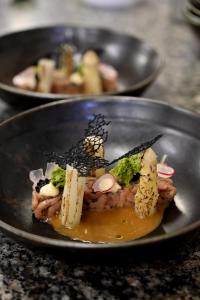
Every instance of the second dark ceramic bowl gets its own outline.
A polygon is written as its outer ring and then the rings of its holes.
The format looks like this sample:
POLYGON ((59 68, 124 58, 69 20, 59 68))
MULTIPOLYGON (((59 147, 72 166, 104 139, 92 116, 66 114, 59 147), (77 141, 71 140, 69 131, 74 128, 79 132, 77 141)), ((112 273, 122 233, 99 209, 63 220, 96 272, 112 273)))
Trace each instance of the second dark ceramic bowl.
POLYGON ((13 104, 29 106, 34 106, 59 99, 67 98, 68 95, 58 94, 50 94, 26 91, 12 86, 12 80, 14 76, 27 67, 38 62, 39 58, 52 56, 55 52, 59 44, 66 43, 73 44, 81 54, 87 49, 96 49, 100 56, 102 61, 112 65, 119 71, 119 91, 115 94, 125 94, 138 95, 148 87, 155 79, 162 65, 161 59, 156 50, 152 48, 144 42, 137 38, 127 35, 121 34, 105 29, 76 27, 68 26, 55 26, 53 27, 39 28, 13 33, 0 37, 0 96, 6 101, 13 104))

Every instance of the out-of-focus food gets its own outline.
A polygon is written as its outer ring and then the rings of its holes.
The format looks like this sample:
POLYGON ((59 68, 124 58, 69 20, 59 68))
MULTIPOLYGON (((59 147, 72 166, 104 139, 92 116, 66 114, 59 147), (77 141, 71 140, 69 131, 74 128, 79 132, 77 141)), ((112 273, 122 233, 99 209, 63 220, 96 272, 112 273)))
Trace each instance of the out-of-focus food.
POLYGON ((31 66, 29 67, 17 75, 13 78, 13 84, 16 86, 26 90, 35 91, 37 87, 37 83, 36 76, 35 77, 36 72, 35 67, 31 66))
POLYGON ((112 66, 102 62, 96 52, 92 50, 88 50, 82 55, 77 54, 74 47, 69 45, 62 45, 59 50, 59 57, 55 60, 47 58, 41 58, 38 62, 36 66, 30 66, 18 74, 13 79, 13 84, 17 87, 22 89, 44 93, 66 94, 77 95, 75 94, 98 95, 108 92, 115 92, 118 88, 118 71, 112 66))
POLYGON ((85 86, 85 93, 89 95, 100 95, 103 91, 102 81, 101 80, 99 66, 99 59, 96 53, 92 51, 89 51, 84 55, 83 60, 83 74, 85 86))
POLYGON ((40 59, 38 63, 38 72, 37 70, 38 78, 38 91, 44 93, 49 93, 51 90, 52 83, 53 81, 53 74, 55 66, 55 62, 53 60, 47 59, 40 59))

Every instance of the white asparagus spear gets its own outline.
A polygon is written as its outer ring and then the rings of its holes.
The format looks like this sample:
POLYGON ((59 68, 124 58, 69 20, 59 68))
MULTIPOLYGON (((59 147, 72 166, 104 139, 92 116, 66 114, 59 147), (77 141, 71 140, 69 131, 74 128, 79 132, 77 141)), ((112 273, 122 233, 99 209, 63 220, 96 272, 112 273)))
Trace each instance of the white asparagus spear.
POLYGON ((68 211, 67 218, 65 223, 65 227, 69 228, 73 228, 76 224, 74 224, 74 218, 76 210, 77 203, 78 189, 78 174, 77 170, 73 168, 72 170, 72 174, 70 187, 70 191, 69 198, 68 197, 69 202, 67 206, 68 206, 68 211))
POLYGON ((86 177, 78 177, 78 185, 77 198, 77 202, 76 209, 74 217, 73 224, 75 226, 80 223, 82 213, 83 201, 85 187, 86 181, 86 177))
POLYGON ((38 91, 47 93, 51 92, 52 83, 53 79, 55 66, 55 62, 53 60, 49 59, 40 59, 38 63, 38 80, 39 78, 38 87, 38 91))
POLYGON ((102 83, 99 70, 99 59, 97 55, 94 51, 87 51, 84 56, 83 59, 83 74, 85 86, 85 93, 88 95, 98 95, 102 93, 103 92, 102 87, 102 83))
POLYGON ((60 63, 60 67, 64 72, 68 79, 73 72, 74 66, 73 55, 74 57, 74 48, 71 46, 67 44, 66 44, 61 47, 62 54, 61 52, 60 63))
POLYGON ((60 217, 62 225, 65 225, 67 219, 69 208, 70 189, 71 185, 72 173, 73 168, 67 164, 66 169, 65 183, 64 188, 62 198, 61 206, 60 217))
POLYGON ((140 173, 139 185, 135 197, 135 210, 137 214, 140 218, 143 218, 153 214, 155 211, 158 198, 159 197, 157 183, 157 158, 155 152, 150 148, 144 152, 144 155, 142 161, 142 165, 140 173))
POLYGON ((84 190, 85 190, 86 178, 78 176, 78 171, 74 168, 68 165, 67 164, 66 170, 66 174, 65 183, 62 200, 60 216, 62 225, 63 225, 68 228, 72 228, 79 224, 79 223, 81 219, 83 202, 84 190))

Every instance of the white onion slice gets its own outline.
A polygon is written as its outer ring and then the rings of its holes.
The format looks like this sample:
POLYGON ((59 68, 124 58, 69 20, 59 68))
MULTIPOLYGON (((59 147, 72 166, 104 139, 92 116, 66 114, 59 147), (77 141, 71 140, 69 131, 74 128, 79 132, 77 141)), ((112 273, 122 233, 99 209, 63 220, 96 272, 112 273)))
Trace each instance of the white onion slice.
POLYGON ((60 166, 54 162, 50 162, 52 163, 47 163, 47 165, 45 173, 45 178, 50 179, 51 179, 52 173, 52 172, 58 168, 60 166))
POLYGON ((45 178, 43 173, 43 169, 41 168, 39 169, 30 171, 29 175, 29 179, 33 182, 34 185, 38 185, 37 184, 40 180, 44 180, 45 178))

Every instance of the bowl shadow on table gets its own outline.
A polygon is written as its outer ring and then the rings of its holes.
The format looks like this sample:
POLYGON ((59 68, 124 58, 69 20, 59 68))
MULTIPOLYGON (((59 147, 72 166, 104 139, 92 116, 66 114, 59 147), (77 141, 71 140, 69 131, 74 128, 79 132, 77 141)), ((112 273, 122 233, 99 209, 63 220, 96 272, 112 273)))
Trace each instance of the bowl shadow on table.
MULTIPOLYGON (((57 260, 61 260, 70 265, 75 263, 86 264, 90 264, 92 265, 97 263, 103 265, 126 265, 133 263, 152 262, 158 260, 167 261, 171 259, 187 255, 190 251, 193 243, 195 246, 195 241, 198 234, 199 234, 199 230, 198 230, 182 235, 168 239, 163 239, 156 243, 152 242, 145 245, 134 247, 128 247, 119 249, 115 248, 114 250, 102 249, 95 249, 91 248, 83 249, 76 249, 66 249, 41 246, 42 245, 34 245, 28 241, 22 240, 29 249, 33 250, 35 254, 42 255, 46 254, 51 256, 57 260)), ((174 218, 178 217, 181 213, 172 205, 173 207, 167 209, 166 214, 165 223, 171 222, 174 218), (172 213, 168 213, 168 209, 172 211, 172 213)), ((155 237, 165 233, 162 226, 159 226, 156 230, 146 236, 145 238, 151 237, 155 237)), ((37 226, 38 222, 34 218, 33 223, 37 226)), ((46 225, 48 231, 50 226, 51 225, 46 225)), ((18 236, 18 241, 20 240, 18 236)))
POLYGON ((197 230, 192 232, 192 234, 187 234, 183 236, 159 243, 159 245, 154 245, 152 244, 145 247, 139 247, 135 249, 124 249, 120 251, 113 253, 101 252, 91 252, 87 250, 81 254, 81 256, 79 252, 73 252, 73 250, 67 251, 63 250, 48 249, 34 246, 30 244, 26 244, 27 248, 34 251, 35 255, 49 255, 56 260, 61 260, 68 265, 72 265, 76 263, 83 264, 92 264, 90 265, 98 264, 104 266, 106 265, 111 266, 116 265, 121 266, 125 266, 131 263, 137 264, 144 263, 152 262, 162 260, 162 262, 166 262, 172 259, 177 259, 184 256, 188 256, 189 252, 191 252, 191 248, 193 244, 195 245, 196 238, 199 234, 199 230, 197 230))

